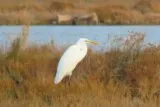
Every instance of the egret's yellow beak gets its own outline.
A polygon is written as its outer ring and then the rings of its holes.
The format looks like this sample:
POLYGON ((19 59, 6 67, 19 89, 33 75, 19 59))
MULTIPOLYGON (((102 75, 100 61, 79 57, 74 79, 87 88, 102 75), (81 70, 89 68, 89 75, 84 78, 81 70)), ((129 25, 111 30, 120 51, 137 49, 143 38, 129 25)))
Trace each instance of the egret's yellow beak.
POLYGON ((90 43, 96 45, 100 44, 99 43, 95 41, 87 40, 84 42, 90 43))

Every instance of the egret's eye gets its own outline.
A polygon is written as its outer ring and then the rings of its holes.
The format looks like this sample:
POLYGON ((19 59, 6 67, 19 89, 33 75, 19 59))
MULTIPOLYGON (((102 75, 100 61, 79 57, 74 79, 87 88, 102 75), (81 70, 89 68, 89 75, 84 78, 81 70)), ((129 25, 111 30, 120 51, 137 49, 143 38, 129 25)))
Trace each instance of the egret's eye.
POLYGON ((82 47, 81 49, 80 47, 80 51, 83 51, 82 47))

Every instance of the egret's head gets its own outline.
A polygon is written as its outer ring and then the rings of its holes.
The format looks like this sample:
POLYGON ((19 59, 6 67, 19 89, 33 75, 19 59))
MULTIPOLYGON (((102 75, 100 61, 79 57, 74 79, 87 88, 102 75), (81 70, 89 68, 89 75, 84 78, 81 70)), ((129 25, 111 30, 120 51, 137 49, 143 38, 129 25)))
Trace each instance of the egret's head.
POLYGON ((84 38, 80 38, 77 43, 87 43, 88 45, 88 43, 96 45, 98 45, 98 42, 94 41, 84 38))

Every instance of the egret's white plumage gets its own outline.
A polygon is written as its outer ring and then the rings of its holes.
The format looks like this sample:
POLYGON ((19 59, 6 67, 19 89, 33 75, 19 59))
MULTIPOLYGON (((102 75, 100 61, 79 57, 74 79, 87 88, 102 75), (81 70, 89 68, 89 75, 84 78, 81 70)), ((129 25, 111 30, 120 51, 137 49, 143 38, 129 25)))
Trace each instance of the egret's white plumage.
POLYGON ((58 64, 56 75, 54 82, 56 84, 57 84, 66 76, 71 76, 72 74, 72 72, 79 62, 84 58, 87 53, 87 44, 85 43, 90 43, 97 44, 96 42, 88 40, 89 39, 82 38, 78 40, 76 44, 72 45, 65 51, 60 60, 58 64))

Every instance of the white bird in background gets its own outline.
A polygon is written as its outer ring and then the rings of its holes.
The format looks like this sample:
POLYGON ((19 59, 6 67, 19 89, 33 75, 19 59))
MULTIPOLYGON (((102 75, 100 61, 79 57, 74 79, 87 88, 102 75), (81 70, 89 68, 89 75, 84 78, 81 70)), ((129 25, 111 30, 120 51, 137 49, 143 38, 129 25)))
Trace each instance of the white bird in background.
POLYGON ((55 78, 54 83, 57 84, 65 77, 67 76, 71 76, 74 69, 81 60, 82 62, 82 59, 86 56, 87 52, 87 43, 89 43, 97 45, 98 43, 94 41, 89 40, 84 38, 80 38, 77 42, 76 44, 72 45, 65 51, 60 60, 58 64, 57 70, 55 78))

